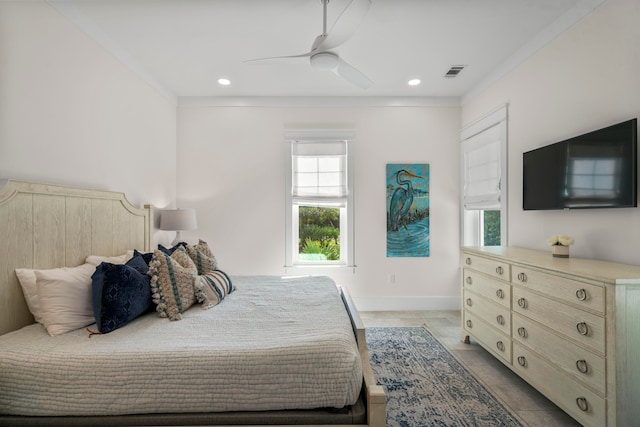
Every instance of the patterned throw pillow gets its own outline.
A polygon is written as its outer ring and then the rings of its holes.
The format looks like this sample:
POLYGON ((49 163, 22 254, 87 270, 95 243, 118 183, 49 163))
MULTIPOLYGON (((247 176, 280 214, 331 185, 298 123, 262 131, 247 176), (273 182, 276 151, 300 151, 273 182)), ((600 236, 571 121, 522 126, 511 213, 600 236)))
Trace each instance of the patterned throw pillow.
POLYGON ((143 259, 147 265, 148 266, 151 261, 153 256, 153 252, 144 253, 140 252, 139 251, 134 249, 133 254, 134 257, 138 255, 142 256, 143 259))
POLYGON ((196 302, 194 286, 198 273, 196 266, 183 248, 178 248, 170 256, 156 249, 149 265, 149 273, 151 280, 152 298, 161 317, 167 317, 171 320, 179 320, 183 317, 180 315, 196 302))
POLYGON ((125 264, 115 264, 103 261, 96 269, 92 276, 92 295, 94 314, 97 327, 100 333, 108 333, 125 325, 153 308, 153 303, 151 297, 150 278, 147 274, 148 267, 141 254, 137 254, 125 264))
POLYGON ((191 246, 186 246, 187 252, 197 267, 199 276, 200 275, 217 270, 217 262, 206 241, 199 240, 198 244, 191 246))
POLYGON ((235 289, 228 275, 220 270, 216 270, 197 277, 195 288, 196 297, 201 304, 203 309, 208 309, 218 304, 230 293, 235 289))

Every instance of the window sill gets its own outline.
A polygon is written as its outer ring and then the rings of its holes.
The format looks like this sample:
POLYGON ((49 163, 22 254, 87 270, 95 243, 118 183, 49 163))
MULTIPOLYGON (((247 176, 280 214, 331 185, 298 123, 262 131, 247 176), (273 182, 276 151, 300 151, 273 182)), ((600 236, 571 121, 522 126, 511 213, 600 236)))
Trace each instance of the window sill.
POLYGON ((333 273, 350 273, 355 274, 356 265, 349 266, 345 265, 296 265, 294 266, 285 266, 285 274, 296 274, 311 275, 315 274, 326 275, 333 273))

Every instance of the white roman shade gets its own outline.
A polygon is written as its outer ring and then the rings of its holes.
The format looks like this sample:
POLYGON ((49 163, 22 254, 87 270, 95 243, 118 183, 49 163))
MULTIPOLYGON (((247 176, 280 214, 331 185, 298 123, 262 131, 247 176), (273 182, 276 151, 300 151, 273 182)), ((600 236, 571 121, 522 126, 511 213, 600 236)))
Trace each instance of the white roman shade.
POLYGON ((467 126, 461 130, 462 207, 466 210, 501 210, 506 207, 507 185, 507 105, 504 105, 479 120, 467 126))
POLYGON ((496 125, 477 134, 466 140, 463 149, 463 171, 464 175, 463 202, 466 209, 500 209, 502 169, 501 168, 501 151, 502 143, 500 126, 496 125))
POLYGON ((348 195, 347 174, 347 141, 292 141, 291 145, 292 165, 292 179, 291 194, 293 198, 316 199, 343 198, 348 195))

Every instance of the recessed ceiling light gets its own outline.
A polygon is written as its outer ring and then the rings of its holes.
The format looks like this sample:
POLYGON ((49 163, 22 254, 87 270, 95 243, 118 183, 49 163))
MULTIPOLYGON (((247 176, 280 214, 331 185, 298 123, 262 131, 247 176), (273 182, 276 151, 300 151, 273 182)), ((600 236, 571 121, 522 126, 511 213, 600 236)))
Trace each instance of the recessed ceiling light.
POLYGON ((218 81, 219 84, 225 86, 230 85, 230 80, 226 78, 219 78, 218 81))
POLYGON ((416 86, 420 84, 422 80, 415 78, 408 81, 408 85, 412 86, 416 86))

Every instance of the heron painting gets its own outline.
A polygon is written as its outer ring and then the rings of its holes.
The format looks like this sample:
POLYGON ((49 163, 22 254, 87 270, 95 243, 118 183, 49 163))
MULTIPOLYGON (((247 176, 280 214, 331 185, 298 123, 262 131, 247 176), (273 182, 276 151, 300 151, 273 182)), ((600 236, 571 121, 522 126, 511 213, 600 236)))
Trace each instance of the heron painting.
POLYGON ((429 201, 429 189, 430 177, 429 164, 386 164, 386 173, 387 235, 387 257, 428 257, 430 253, 429 212, 430 208, 429 201))

